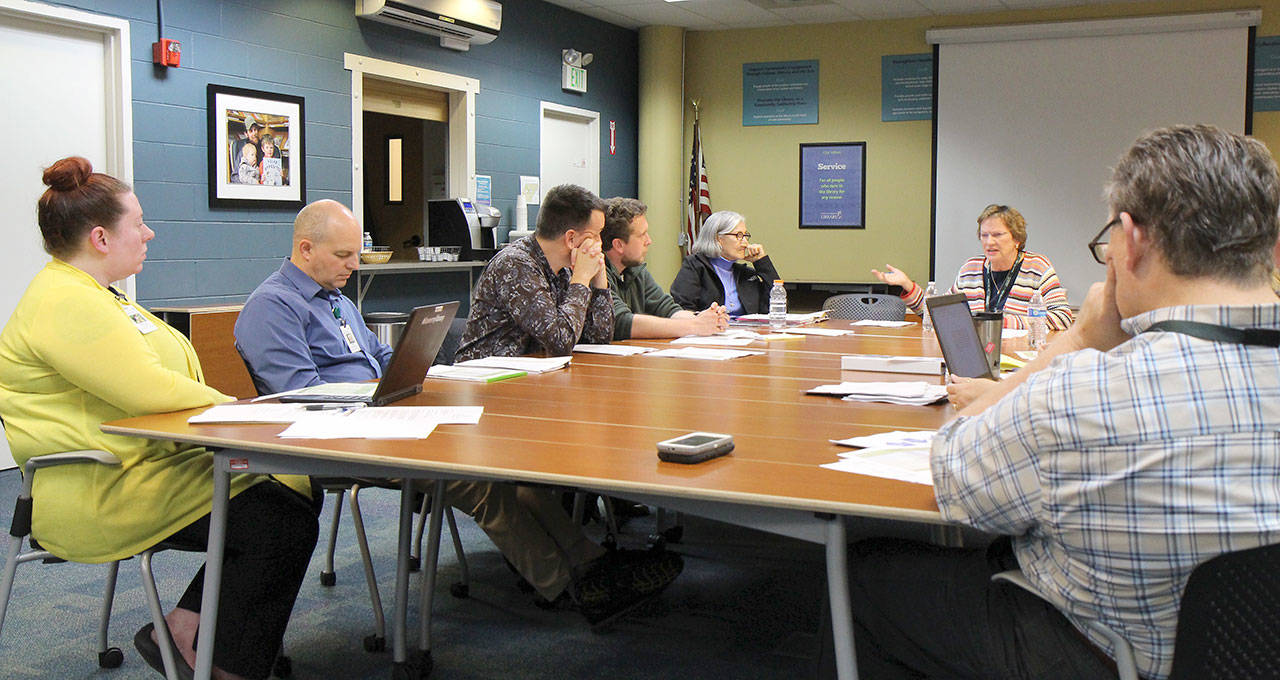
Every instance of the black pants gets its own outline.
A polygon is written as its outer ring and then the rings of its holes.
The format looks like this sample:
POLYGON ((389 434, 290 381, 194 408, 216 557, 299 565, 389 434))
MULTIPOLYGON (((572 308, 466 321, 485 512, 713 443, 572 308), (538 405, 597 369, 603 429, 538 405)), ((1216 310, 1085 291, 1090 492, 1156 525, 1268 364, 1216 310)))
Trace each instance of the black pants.
POLYGON ((1055 607, 1011 584, 990 581, 991 574, 1018 567, 1008 539, 1000 539, 985 549, 956 549, 897 539, 876 539, 858 543, 850 549, 850 586, 859 677, 875 680, 890 678, 973 678, 982 680, 1072 678, 1089 679, 1116 677, 1114 666, 1104 663, 1099 654, 1055 607))
MULTIPOLYGON (((269 676, 317 539, 319 503, 314 499, 307 499, 274 480, 256 484, 232 498, 228 507, 223 568, 213 657, 214 665, 232 673, 255 679, 269 676)), ((203 548, 207 543, 210 519, 207 515, 175 533, 168 541, 203 548)), ((179 601, 178 607, 200 612, 205 569, 202 565, 179 601)))

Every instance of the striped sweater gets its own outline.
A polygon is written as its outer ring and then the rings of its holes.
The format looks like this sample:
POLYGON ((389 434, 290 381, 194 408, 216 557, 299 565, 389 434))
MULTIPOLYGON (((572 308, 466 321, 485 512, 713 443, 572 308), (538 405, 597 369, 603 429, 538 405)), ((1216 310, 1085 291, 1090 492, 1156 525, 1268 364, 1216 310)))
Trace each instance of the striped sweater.
MULTIPOLYGON (((1005 328, 1027 328, 1026 314, 1029 301, 1036 290, 1040 291, 1047 309, 1047 321, 1049 330, 1065 330, 1073 320, 1072 312, 1068 305, 1065 288, 1061 286, 1053 266, 1045 256, 1025 250, 1022 263, 1003 309, 1005 328)), ((951 293, 965 293, 972 313, 985 311, 985 293, 983 279, 984 257, 975 257, 968 260, 961 266, 951 293)), ((920 314, 924 309, 924 290, 913 282, 910 289, 900 296, 915 313, 920 314)))

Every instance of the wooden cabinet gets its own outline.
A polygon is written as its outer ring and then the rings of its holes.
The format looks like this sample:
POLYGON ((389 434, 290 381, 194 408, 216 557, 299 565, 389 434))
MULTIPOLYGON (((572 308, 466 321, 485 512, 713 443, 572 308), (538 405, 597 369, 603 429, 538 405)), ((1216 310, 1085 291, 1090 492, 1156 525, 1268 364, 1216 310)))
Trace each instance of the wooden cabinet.
POLYGON ((223 393, 240 398, 256 396, 256 390, 240 356, 235 347, 233 329, 242 305, 211 306, 169 306, 153 308, 152 312, 183 333, 189 338, 200 360, 206 383, 223 393))

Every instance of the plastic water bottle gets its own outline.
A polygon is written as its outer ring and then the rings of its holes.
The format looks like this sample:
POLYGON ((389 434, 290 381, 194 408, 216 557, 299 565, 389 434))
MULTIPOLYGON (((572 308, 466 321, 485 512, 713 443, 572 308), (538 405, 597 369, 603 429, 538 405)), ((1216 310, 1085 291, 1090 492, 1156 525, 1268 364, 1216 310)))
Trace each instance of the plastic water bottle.
POLYGON ((371 251, 373 247, 373 240, 370 232, 365 231, 363 234, 362 250, 367 251, 371 251))
MULTIPOLYGON (((922 311, 921 320, 922 328, 925 332, 933 330, 933 323, 926 304, 922 311)), ((925 299, 936 295, 936 289, 935 282, 930 281, 925 289, 924 298, 925 299)))
POLYGON ((786 327, 787 309, 787 296, 783 280, 775 280, 769 295, 769 323, 771 330, 780 330, 786 327))
POLYGON ((1041 294, 1037 290, 1029 300, 1027 317, 1028 323, 1028 343, 1033 350, 1042 350, 1047 344, 1047 336, 1048 332, 1047 321, 1047 309, 1041 294))

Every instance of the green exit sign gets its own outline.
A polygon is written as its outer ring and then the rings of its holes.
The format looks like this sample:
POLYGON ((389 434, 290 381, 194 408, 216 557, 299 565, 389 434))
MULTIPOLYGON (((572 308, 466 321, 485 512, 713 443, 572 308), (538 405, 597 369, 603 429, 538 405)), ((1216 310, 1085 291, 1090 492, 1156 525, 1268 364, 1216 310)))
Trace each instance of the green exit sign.
POLYGON ((562 89, 582 93, 587 92, 587 74, 586 69, 565 64, 563 64, 562 75, 562 89))

